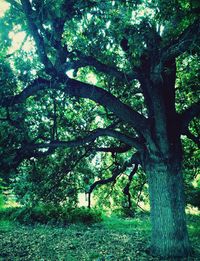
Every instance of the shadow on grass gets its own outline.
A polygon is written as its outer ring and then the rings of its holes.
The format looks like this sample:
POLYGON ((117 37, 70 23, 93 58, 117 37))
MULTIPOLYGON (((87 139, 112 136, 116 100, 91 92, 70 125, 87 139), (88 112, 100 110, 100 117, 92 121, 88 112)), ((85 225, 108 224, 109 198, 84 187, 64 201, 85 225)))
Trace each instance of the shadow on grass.
MULTIPOLYGON (((140 217, 132 219, 122 219, 114 216, 110 218, 105 218, 102 222, 91 225, 75 224, 69 226, 63 227, 44 225, 25 226, 14 222, 3 220, 0 223, 0 260, 43 260, 90 261, 135 261, 152 260, 156 261, 160 259, 147 255, 146 250, 149 244, 150 228, 151 230, 150 222, 148 217, 140 217)), ((195 249, 195 255, 190 258, 180 260, 182 261, 196 261, 200 260, 200 255, 199 242, 200 236, 199 217, 188 217, 188 227, 192 243, 195 249)))

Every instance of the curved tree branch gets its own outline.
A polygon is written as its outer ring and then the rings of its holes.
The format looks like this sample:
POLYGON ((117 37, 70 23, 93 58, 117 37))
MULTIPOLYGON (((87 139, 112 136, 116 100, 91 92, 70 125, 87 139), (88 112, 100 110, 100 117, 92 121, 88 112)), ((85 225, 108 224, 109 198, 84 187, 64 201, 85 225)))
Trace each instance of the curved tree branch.
POLYGON ((72 79, 66 77, 60 85, 58 81, 52 82, 52 81, 39 78, 35 80, 28 86, 19 94, 14 96, 2 98, 1 105, 5 107, 12 106, 12 105, 24 102, 28 97, 34 95, 39 91, 49 88, 64 91, 67 95, 75 97, 87 98, 92 100, 100 104, 108 109, 112 112, 122 120, 132 125, 134 128, 145 136, 147 135, 148 131, 148 122, 146 118, 142 115, 127 105, 123 103, 119 100, 113 95, 107 91, 99 87, 85 83, 72 79))
POLYGON ((191 106, 181 113, 179 117, 180 117, 181 125, 181 134, 185 134, 188 130, 188 126, 189 124, 194 118, 199 116, 200 114, 200 101, 198 101, 198 102, 191 105, 191 106))
POLYGON ((68 62, 62 67, 68 70, 72 69, 76 70, 82 67, 90 66, 94 67, 97 71, 105 73, 111 75, 116 78, 121 80, 130 81, 136 79, 138 79, 138 73, 135 71, 130 74, 128 74, 124 73, 117 68, 114 67, 103 63, 97 60, 95 57, 91 56, 87 56, 77 50, 73 52, 76 52, 78 60, 68 62))
POLYGON ((71 79, 69 79, 67 83, 65 88, 65 92, 69 94, 70 96, 74 96, 83 98, 87 98, 92 100, 100 104, 105 107, 106 107, 122 120, 125 121, 130 124, 138 131, 142 133, 146 133, 148 129, 148 122, 146 118, 144 116, 137 112, 132 109, 132 108, 118 100, 116 97, 107 91, 101 88, 75 80, 71 79))
MULTIPOLYGON (((61 63, 57 62, 55 63, 59 66, 58 71, 73 69, 77 70, 79 68, 87 66, 92 66, 101 72, 110 74, 119 79, 128 80, 133 80, 139 78, 136 71, 130 75, 126 75, 122 72, 115 68, 102 63, 95 58, 91 56, 87 56, 79 51, 75 51, 78 55, 79 59, 80 60, 67 63, 63 66, 62 63, 67 57, 67 51, 66 47, 62 47, 60 39, 64 26, 64 20, 55 18, 53 23, 54 29, 54 34, 59 35, 59 40, 55 39, 53 35, 44 30, 43 26, 40 23, 40 30, 44 31, 46 36, 47 36, 48 40, 54 40, 54 47, 59 50, 57 60, 61 62, 61 63), (63 55, 66 51, 66 57, 63 55)), ((21 0, 22 5, 26 16, 31 33, 36 43, 38 53, 42 62, 45 66, 45 69, 50 73, 54 72, 55 74, 55 69, 53 65, 49 59, 48 59, 43 38, 40 34, 39 29, 34 21, 34 17, 37 14, 33 11, 29 0, 21 0)))
POLYGON ((73 147, 82 146, 94 141, 99 137, 104 136, 108 136, 119 139, 121 141, 130 146, 134 146, 136 148, 140 151, 144 150, 142 145, 137 138, 132 138, 126 135, 114 130, 104 129, 96 129, 96 130, 86 137, 70 141, 52 141, 48 143, 42 143, 28 144, 25 146, 26 150, 31 150, 45 148, 49 148, 68 147, 73 147))
MULTIPOLYGON (((63 70, 61 79, 65 84, 64 91, 71 96, 86 98, 90 99, 106 107, 121 119, 130 124, 139 132, 146 136, 147 136, 147 132, 148 126, 146 118, 128 106, 119 101, 118 99, 107 91, 93 85, 88 84, 75 80, 64 77, 64 70, 63 70)), ((32 9, 31 4, 29 0, 21 0, 22 6, 24 10, 31 32, 36 43, 37 48, 40 58, 42 62, 45 66, 47 72, 54 75, 60 72, 61 69, 57 70, 57 73, 53 65, 47 56, 44 40, 40 33, 34 20, 34 13, 32 9)), ((33 82, 33 84, 25 89, 21 94, 5 99, 4 98, 3 106, 10 106, 10 105, 22 102, 29 96, 34 94, 34 92, 42 89, 45 83, 50 86, 46 80, 40 79, 39 84, 35 86, 33 82)), ((106 66, 96 61, 94 58, 90 57, 90 63, 106 71, 106 66)), ((59 87, 55 85, 50 88, 58 89, 59 87)), ((108 70, 115 71, 115 75, 118 73, 112 68, 108 70)), ((57 85, 59 85, 59 79, 57 79, 57 85)))
POLYGON ((95 188, 99 185, 103 185, 107 184, 111 182, 114 182, 119 175, 124 171, 125 171, 127 167, 131 167, 134 164, 139 164, 139 157, 138 153, 135 153, 131 158, 130 160, 125 162, 122 167, 119 167, 119 166, 114 169, 113 174, 112 176, 106 179, 102 179, 95 182, 90 186, 88 193, 88 206, 90 209, 91 205, 91 194, 95 188))
POLYGON ((193 135, 188 129, 185 133, 186 136, 196 144, 197 144, 197 145, 200 149, 200 137, 195 137, 197 136, 193 135))
MULTIPOLYGON (((31 157, 38 158, 45 157, 52 154, 53 153, 55 149, 53 148, 49 148, 47 151, 43 152, 39 151, 25 150, 24 148, 20 148, 15 150, 14 151, 14 153, 12 157, 11 158, 13 159, 8 162, 4 154, 0 158, 0 167, 3 172, 7 176, 3 177, 6 179, 4 180, 9 180, 10 176, 9 177, 10 170, 16 170, 16 169, 23 160, 33 158, 31 157)), ((9 152, 9 158, 11 155, 9 152)), ((12 152, 10 153, 13 153, 13 150, 12 152)))
POLYGON ((179 37, 178 39, 174 40, 171 44, 164 48, 165 49, 163 54, 162 59, 164 61, 168 60, 172 58, 175 58, 179 56, 189 49, 196 41, 199 41, 200 37, 199 38, 200 32, 200 25, 199 20, 200 19, 196 20, 187 28, 184 31, 179 37))
POLYGON ((137 171, 138 169, 138 164, 135 164, 134 168, 133 169, 128 177, 128 182, 124 189, 123 188, 123 193, 127 196, 128 202, 128 208, 131 209, 132 205, 131 199, 130 188, 131 183, 134 175, 137 171))
POLYGON ((125 146, 113 147, 100 147, 96 148, 96 151, 103 152, 119 153, 124 153, 128 151, 132 148, 130 145, 123 145, 125 146))
POLYGON ((56 88, 55 86, 51 86, 54 84, 49 80, 46 80, 42 78, 37 78, 29 85, 19 94, 13 96, 3 97, 2 96, 1 102, 1 106, 6 107, 10 107, 16 104, 22 103, 29 97, 34 95, 39 91, 40 91, 51 88, 57 89, 56 88))

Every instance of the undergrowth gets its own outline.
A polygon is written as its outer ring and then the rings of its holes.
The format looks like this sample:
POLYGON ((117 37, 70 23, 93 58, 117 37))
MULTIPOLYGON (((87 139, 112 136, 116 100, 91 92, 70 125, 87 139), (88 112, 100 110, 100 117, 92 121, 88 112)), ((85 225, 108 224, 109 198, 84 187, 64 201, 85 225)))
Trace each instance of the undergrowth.
MULTIPOLYGON (((137 217, 132 219, 128 218, 125 219, 114 216, 109 218, 105 216, 100 223, 88 224, 84 223, 75 223, 68 226, 53 226, 36 223, 32 226, 22 225, 12 221, 0 221, 0 259, 5 260, 19 260, 23 261, 32 260, 55 260, 78 261, 82 260, 87 261, 151 261, 157 261, 160 259, 150 256, 146 251, 150 242, 150 224, 149 217, 137 217)), ((198 217, 189 217, 188 226, 191 240, 195 251, 193 256, 185 259, 181 259, 181 261, 196 261, 200 260, 200 256, 199 237, 200 239, 199 228, 200 222, 198 217)))
POLYGON ((94 209, 88 209, 83 207, 77 208, 58 207, 58 206, 40 204, 40 205, 32 207, 28 207, 8 208, 2 208, 0 211, 0 219, 3 220, 17 221, 20 223, 30 225, 39 223, 40 224, 62 225, 66 225, 72 223, 78 223, 91 224, 96 222, 100 222, 102 220, 102 216, 101 212, 94 209))

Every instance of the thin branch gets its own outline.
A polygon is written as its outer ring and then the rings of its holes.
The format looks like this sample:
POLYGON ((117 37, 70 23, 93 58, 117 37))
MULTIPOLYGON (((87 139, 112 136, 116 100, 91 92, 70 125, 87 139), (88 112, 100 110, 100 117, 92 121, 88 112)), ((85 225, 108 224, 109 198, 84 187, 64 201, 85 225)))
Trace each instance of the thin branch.
MULTIPOLYGON (((59 182, 61 182, 64 177, 75 169, 82 159, 83 160, 86 156, 87 157, 89 151, 90 151, 90 147, 89 149, 85 150, 85 152, 77 158, 69 168, 69 164, 67 169, 65 168, 60 170, 60 168, 56 174, 56 178, 55 181, 48 194, 49 194, 57 187, 58 187, 59 182)), ((69 185, 71 184, 70 182, 69 185)))
POLYGON ((138 74, 136 70, 130 74, 126 74, 118 69, 114 67, 103 63, 97 60, 95 57, 91 56, 87 56, 77 50, 73 52, 76 52, 77 54, 77 58, 80 60, 71 61, 65 64, 65 69, 69 70, 72 69, 76 70, 82 67, 90 66, 94 67, 98 71, 111 75, 116 78, 127 82, 128 81, 126 80, 131 81, 135 79, 138 79, 138 74))
POLYGON ((114 169, 113 174, 112 176, 106 179, 102 179, 95 182, 90 186, 88 193, 88 206, 90 209, 91 203, 91 194, 95 188, 99 185, 103 185, 107 184, 111 182, 115 182, 116 178, 124 171, 125 171, 127 167, 131 167, 134 164, 139 164, 139 160, 138 155, 139 157, 138 153, 135 153, 131 158, 130 160, 125 162, 121 167, 118 166, 114 169))
POLYGON ((106 179, 102 179, 95 182, 91 185, 89 190, 88 193, 88 208, 92 207, 91 206, 91 194, 95 188, 99 185, 104 185, 115 181, 118 175, 120 175, 120 173, 117 168, 114 171, 113 175, 110 177, 106 179))
POLYGON ((186 136, 196 144, 197 144, 197 145, 200 149, 200 137, 195 137, 197 136, 193 135, 188 129, 185 133, 186 136))
POLYGON ((190 48, 195 42, 199 40, 200 30, 200 25, 199 20, 194 20, 196 21, 187 28, 185 30, 179 37, 179 38, 173 41, 169 46, 165 47, 164 54, 163 52, 162 60, 165 61, 179 56, 186 51, 190 49, 190 48))
POLYGON ((141 184, 140 189, 138 196, 136 205, 139 206, 139 202, 142 192, 143 188, 146 183, 146 181, 145 181, 141 184))
POLYGON ((128 208, 131 209, 132 205, 131 199, 130 188, 131 183, 134 175, 137 171, 138 169, 138 164, 135 164, 134 168, 133 169, 128 177, 128 182, 124 189, 123 188, 123 193, 127 196, 128 202, 128 208))
POLYGON ((21 0, 22 6, 28 22, 28 25, 30 29, 30 31, 35 41, 37 48, 38 53, 42 63, 44 64, 45 68, 48 73, 53 73, 51 72, 55 71, 53 65, 47 56, 44 40, 40 34, 35 22, 34 17, 34 13, 33 11, 30 3, 29 0, 21 0))
MULTIPOLYGON (((6 179, 8 179, 10 170, 15 169, 18 167, 21 162, 25 159, 30 159, 31 157, 38 158, 45 157, 53 153, 54 151, 55 150, 51 148, 44 152, 38 151, 30 151, 32 150, 27 151, 27 149, 25 152, 24 148, 20 148, 13 151, 12 151, 14 155, 13 154, 12 160, 7 161, 4 154, 0 158, 0 167, 3 172, 6 173, 6 179)), ((9 158, 11 155, 11 153, 9 153, 9 158)))
POLYGON ((113 147, 100 147, 96 148, 96 151, 103 152, 119 153, 124 153, 128 151, 132 148, 130 145, 123 145, 125 146, 113 147))

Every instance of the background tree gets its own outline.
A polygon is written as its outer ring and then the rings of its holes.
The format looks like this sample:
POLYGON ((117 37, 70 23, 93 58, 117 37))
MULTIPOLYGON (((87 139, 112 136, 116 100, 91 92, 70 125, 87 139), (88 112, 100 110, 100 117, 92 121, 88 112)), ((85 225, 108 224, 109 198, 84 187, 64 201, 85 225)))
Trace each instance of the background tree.
POLYGON ((196 65, 199 61, 197 57, 199 50, 199 20, 198 16, 199 4, 195 1, 86 1, 53 1, 23 0, 19 1, 9 0, 10 9, 1 21, 5 32, 26 32, 27 41, 32 45, 31 49, 22 48, 16 53, 8 55, 10 41, 6 35, 0 36, 4 39, 2 51, 3 58, 2 69, 3 75, 9 74, 1 82, 1 107, 3 138, 2 136, 1 167, 4 172, 17 167, 24 159, 39 158, 55 153, 56 148, 67 147, 72 148, 81 146, 93 153, 97 151, 114 154, 129 151, 128 155, 118 162, 110 178, 114 179, 128 168, 134 168, 139 164, 147 175, 150 199, 152 228, 151 251, 154 255, 168 256, 187 256, 191 250, 188 237, 185 218, 185 205, 183 187, 182 164, 183 154, 180 135, 185 135, 199 145, 198 133, 192 127, 200 112, 198 96, 193 93, 197 90, 195 68, 188 67, 190 78, 181 79, 179 71, 185 63, 196 65), (193 100, 184 99, 184 89, 193 100), (7 127, 10 136, 6 136, 7 127), (180 105, 184 101, 184 105, 180 105))

